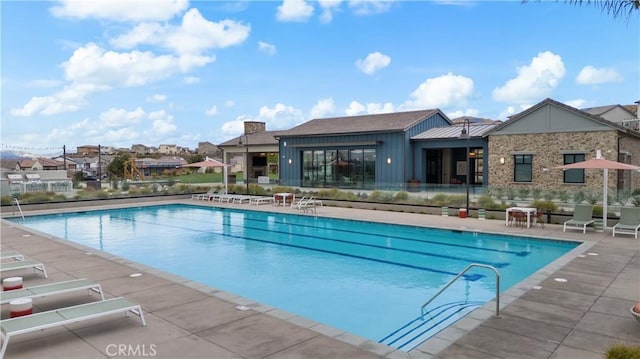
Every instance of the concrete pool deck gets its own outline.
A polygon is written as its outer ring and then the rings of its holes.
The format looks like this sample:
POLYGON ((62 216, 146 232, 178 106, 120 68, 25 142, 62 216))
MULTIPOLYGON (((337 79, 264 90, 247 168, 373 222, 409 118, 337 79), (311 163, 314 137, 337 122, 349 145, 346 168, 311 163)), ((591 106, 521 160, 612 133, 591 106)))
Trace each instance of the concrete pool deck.
MULTIPOLYGON (((87 278, 101 284, 107 297, 122 296, 142 306, 148 326, 142 327, 136 317, 113 316, 15 337, 9 343, 6 358, 99 358, 122 357, 185 358, 521 358, 601 358, 608 346, 618 343, 640 345, 640 324, 633 319, 629 311, 632 305, 640 299, 640 241, 627 234, 611 238, 611 231, 582 233, 575 230, 564 233, 560 225, 529 228, 506 227, 503 220, 483 220, 408 213, 319 206, 317 215, 392 223, 583 241, 582 245, 500 296, 500 318, 495 317, 495 301, 491 301, 410 352, 406 353, 318 323, 311 320, 123 259, 40 233, 3 220, 0 225, 2 251, 17 251, 46 265, 49 278, 29 270, 2 273, 2 277, 23 276, 25 286, 78 278, 87 278), (134 273, 142 273, 137 277, 129 277, 134 273)), ((96 296, 83 295, 78 292, 33 301, 35 312, 96 300, 96 296)), ((215 203, 219 206, 278 212, 299 213, 293 208, 215 203)), ((148 204, 181 203, 215 205, 206 201, 183 200, 148 204)), ((102 209, 110 206, 75 208, 68 211, 102 209)), ((30 211, 34 214, 55 213, 61 210, 30 211)), ((2 306, 2 318, 8 318, 8 308, 2 306)))

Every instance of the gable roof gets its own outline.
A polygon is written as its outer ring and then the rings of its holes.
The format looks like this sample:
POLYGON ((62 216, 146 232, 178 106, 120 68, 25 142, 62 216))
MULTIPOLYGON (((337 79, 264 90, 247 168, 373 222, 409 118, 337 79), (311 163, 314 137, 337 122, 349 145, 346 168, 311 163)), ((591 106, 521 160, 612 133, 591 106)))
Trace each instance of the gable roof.
MULTIPOLYGON (((411 140, 443 139, 457 139, 461 136, 462 129, 466 126, 462 125, 452 125, 454 126, 438 127, 432 128, 415 136, 411 137, 411 140)), ((498 123, 494 123, 490 124, 470 124, 469 129, 469 138, 479 137, 483 137, 484 134, 498 126, 498 123)))
POLYGON ((425 110, 377 114, 372 114, 356 116, 350 116, 330 118, 314 119, 281 133, 280 137, 290 136, 331 135, 349 134, 377 132, 397 132, 406 130, 427 118, 439 113, 448 121, 451 121, 438 109, 425 110))
POLYGON ((558 107, 572 113, 582 116, 582 117, 613 129, 632 135, 635 137, 640 137, 640 132, 634 131, 626 128, 616 123, 604 119, 600 117, 565 104, 554 100, 550 98, 546 98, 546 99, 517 114, 510 116, 508 120, 495 128, 485 133, 485 137, 493 133, 498 131, 527 116, 545 106, 550 105, 558 107))

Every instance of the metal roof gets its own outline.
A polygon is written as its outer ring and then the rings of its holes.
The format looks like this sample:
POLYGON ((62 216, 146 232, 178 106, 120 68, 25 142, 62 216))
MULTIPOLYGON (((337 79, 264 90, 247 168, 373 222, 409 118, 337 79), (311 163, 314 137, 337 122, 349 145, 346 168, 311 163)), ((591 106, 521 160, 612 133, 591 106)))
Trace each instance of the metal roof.
MULTIPOLYGON (((465 126, 463 125, 454 125, 456 126, 438 127, 432 128, 411 138, 411 140, 443 139, 456 139, 460 137, 462 130, 465 126)), ((471 124, 469 127, 469 131, 470 137, 482 137, 487 132, 500 125, 496 123, 494 124, 483 124, 479 125, 471 124)))

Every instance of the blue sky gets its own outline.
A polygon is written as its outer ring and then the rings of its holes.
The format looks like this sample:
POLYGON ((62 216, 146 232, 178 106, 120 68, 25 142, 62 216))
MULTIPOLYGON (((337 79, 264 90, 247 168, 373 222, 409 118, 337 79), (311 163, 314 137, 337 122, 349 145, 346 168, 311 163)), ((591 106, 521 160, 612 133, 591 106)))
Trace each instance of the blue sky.
POLYGON ((629 20, 615 19, 592 6, 574 6, 561 1, 351 1, 330 0, 240 1, 231 2, 171 0, 163 1, 65 0, 61 1, 1 1, 1 128, 2 150, 52 151, 65 145, 72 151, 79 145, 116 146, 175 144, 194 149, 202 140, 217 144, 241 134, 244 120, 265 121, 268 130, 287 129, 314 118, 439 108, 451 118, 467 115, 502 120, 548 97, 579 108, 616 104, 632 104, 640 98, 640 50, 638 13, 629 20))

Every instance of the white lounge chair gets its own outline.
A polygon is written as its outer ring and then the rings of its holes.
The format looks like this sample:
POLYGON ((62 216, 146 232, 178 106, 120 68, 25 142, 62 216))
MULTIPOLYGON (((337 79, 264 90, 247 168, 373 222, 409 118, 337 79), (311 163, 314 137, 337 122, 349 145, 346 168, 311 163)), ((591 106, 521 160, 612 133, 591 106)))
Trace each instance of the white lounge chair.
POLYGON ((593 205, 587 205, 577 204, 574 209, 573 218, 569 220, 564 222, 563 228, 563 232, 566 232, 566 229, 576 229, 581 230, 586 234, 586 227, 596 221, 592 219, 593 209, 593 205))
POLYGON ((619 223, 618 223, 612 227, 612 236, 615 237, 616 233, 621 234, 633 234, 636 240, 638 237, 638 233, 640 229, 640 207, 621 207, 621 213, 619 223))
POLYGON ((28 298, 32 299, 41 298, 54 295, 63 294, 70 292, 86 289, 89 293, 94 292, 99 293, 101 297, 101 300, 105 300, 104 295, 100 284, 95 283, 86 279, 77 279, 68 281, 51 283, 19 289, 7 291, 3 291, 0 297, 0 304, 5 304, 20 298, 28 298))
POLYGON ((269 196, 253 196, 250 200, 250 204, 261 205, 259 204, 272 203, 273 205, 274 201, 273 197, 269 196))
POLYGON ((211 189, 205 193, 197 194, 192 195, 192 198, 190 199, 201 200, 208 200, 212 197, 211 196, 215 195, 221 191, 215 188, 213 188, 211 189))
POLYGON ((298 202, 295 207, 299 210, 301 210, 306 213, 307 212, 317 213, 316 212, 316 208, 317 204, 315 199, 313 198, 315 197, 310 197, 305 199, 298 202))
POLYGON ((25 269, 28 268, 32 268, 36 271, 42 272, 45 278, 49 278, 48 277, 44 264, 31 260, 21 260, 23 261, 4 262, 0 263, 0 272, 4 272, 8 271, 25 269))
POLYGON ((13 259, 17 261, 21 261, 24 260, 24 256, 23 254, 18 252, 11 251, 9 252, 0 252, 0 259, 4 260, 5 259, 13 259))
POLYGON ((129 313, 133 313, 139 317, 143 326, 147 326, 140 305, 129 302, 122 297, 99 301, 23 316, 0 321, 0 326, 2 341, 2 347, 0 351, 0 358, 3 358, 9 342, 12 337, 22 334, 29 333, 82 321, 123 313, 128 316, 129 313))

